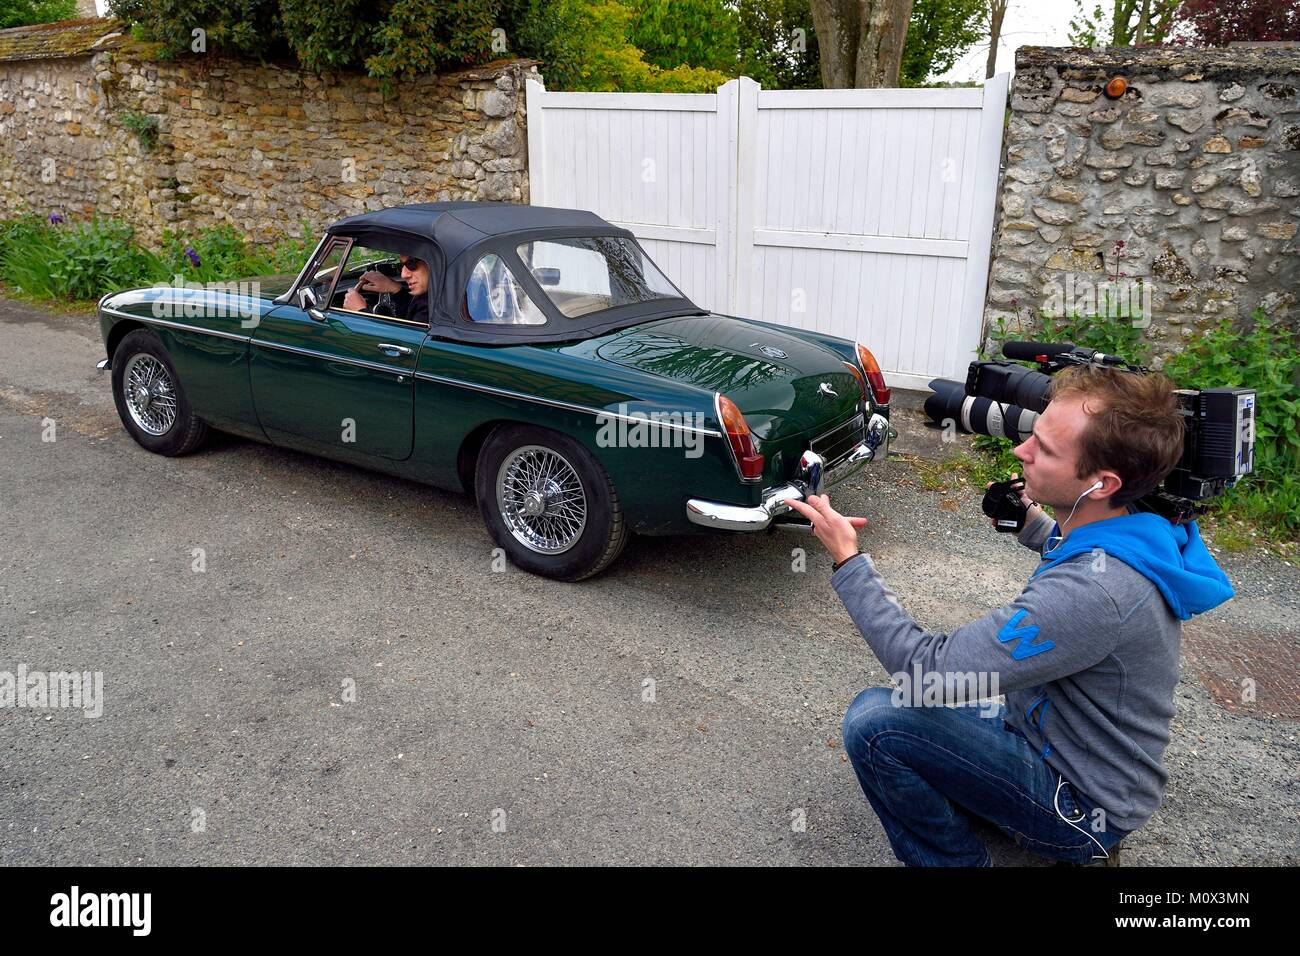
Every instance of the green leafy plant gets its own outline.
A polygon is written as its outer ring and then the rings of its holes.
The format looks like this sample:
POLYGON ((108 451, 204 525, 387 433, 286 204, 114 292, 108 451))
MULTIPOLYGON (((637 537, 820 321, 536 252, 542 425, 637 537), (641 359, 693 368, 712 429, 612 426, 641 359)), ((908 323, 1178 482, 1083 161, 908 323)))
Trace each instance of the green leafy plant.
POLYGON ((1296 541, 1300 534, 1300 335, 1258 310, 1249 321, 1237 323, 1227 319, 1189 343, 1184 351, 1170 359, 1163 369, 1180 388, 1245 387, 1256 389, 1255 471, 1214 503, 1218 516, 1236 515, 1254 522, 1264 536, 1273 541, 1296 541))
POLYGON ((132 227, 114 220, 92 220, 76 224, 49 224, 22 219, 6 225, 3 245, 0 251, 0 275, 13 291, 34 298, 83 300, 96 298, 105 292, 151 282, 161 269, 156 256, 136 244, 132 227))
POLYGON ((94 219, 66 225, 57 214, 48 221, 30 214, 0 222, 0 277, 12 293, 33 299, 91 301, 110 291, 171 281, 178 275, 186 282, 219 282, 297 272, 316 243, 313 231, 304 219, 301 237, 285 237, 272 244, 252 244, 227 225, 212 226, 191 235, 167 231, 157 253, 137 243, 132 226, 113 220, 94 219))
POLYGON ((151 152, 158 146, 159 126, 159 120, 157 116, 130 110, 119 111, 119 119, 125 129, 135 134, 143 149, 147 152, 151 152))
POLYGON ((1067 341, 1079 346, 1121 356, 1133 364, 1145 364, 1149 351, 1149 342, 1145 339, 1142 328, 1134 325, 1132 319, 1104 314, 1082 316, 1072 313, 1066 318, 1053 318, 1043 314, 1041 321, 1041 330, 1036 337, 1042 341, 1053 342, 1067 341))

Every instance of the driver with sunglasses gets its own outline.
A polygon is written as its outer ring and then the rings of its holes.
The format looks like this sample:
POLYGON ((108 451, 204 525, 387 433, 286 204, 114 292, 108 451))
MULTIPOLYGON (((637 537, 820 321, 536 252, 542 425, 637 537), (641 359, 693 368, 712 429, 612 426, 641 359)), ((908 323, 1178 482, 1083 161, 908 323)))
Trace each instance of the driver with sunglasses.
POLYGON ((361 275, 353 288, 348 290, 344 298, 344 307, 354 311, 375 311, 378 307, 371 308, 360 292, 367 291, 392 295, 395 317, 428 324, 427 296, 428 288, 428 267, 424 261, 405 254, 400 254, 402 280, 398 281, 377 270, 370 270, 361 275))

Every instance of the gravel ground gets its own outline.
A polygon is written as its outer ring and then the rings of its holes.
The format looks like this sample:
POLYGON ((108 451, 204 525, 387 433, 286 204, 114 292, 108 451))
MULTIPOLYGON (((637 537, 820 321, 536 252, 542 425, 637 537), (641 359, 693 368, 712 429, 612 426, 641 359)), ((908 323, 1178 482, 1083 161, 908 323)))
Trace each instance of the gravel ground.
MULTIPOLYGON (((858 689, 887 680, 828 585, 830 561, 812 539, 795 534, 634 540, 609 574, 576 586, 490 569, 492 546, 469 499, 302 455, 222 436, 196 455, 171 461, 144 453, 116 422, 107 379, 92 369, 103 353, 93 322, 0 300, 0 542, 0 666, 103 671, 104 716, 88 720, 74 712, 6 711, 1 718, 0 864, 613 863, 896 864, 842 754, 839 719, 858 689), (40 441, 45 416, 58 422, 57 442, 40 441), (807 547, 807 571, 791 570, 796 547, 807 547), (205 549, 206 571, 193 571, 193 548, 205 549), (642 699, 646 679, 655 680, 653 702, 642 699)), ((1125 843, 1124 865, 1298 862, 1296 722, 1225 711, 1190 671, 1179 682, 1165 806, 1125 843)), ((863 541, 906 606, 925 627, 951 629, 1016 595, 1037 557, 988 529, 975 497, 925 491, 909 461, 894 460, 836 490, 836 505, 872 519, 863 541)), ((1189 624, 1237 642, 1280 629, 1295 644, 1300 571, 1262 552, 1223 559, 1240 597, 1189 624)), ((900 401, 901 451, 923 457, 936 453, 911 401, 900 401)), ((990 850, 999 865, 1040 865, 990 829, 990 850)))

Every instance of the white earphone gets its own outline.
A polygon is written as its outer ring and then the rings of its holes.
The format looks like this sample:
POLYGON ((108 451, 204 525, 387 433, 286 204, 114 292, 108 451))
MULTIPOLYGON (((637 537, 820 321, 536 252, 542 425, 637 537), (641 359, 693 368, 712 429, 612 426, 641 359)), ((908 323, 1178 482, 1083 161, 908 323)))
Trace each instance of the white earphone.
MULTIPOLYGON (((1080 501, 1084 497, 1088 496, 1094 491, 1103 487, 1103 481, 1099 480, 1077 497, 1069 515, 1064 522, 1058 522, 1058 526, 1063 529, 1071 521, 1080 501)), ((1044 547, 1042 552, 1044 556, 1050 551, 1054 550, 1064 538, 1060 535, 1049 537, 1044 543, 1044 547), (1050 544, 1054 540, 1058 541, 1058 545, 1050 544)))

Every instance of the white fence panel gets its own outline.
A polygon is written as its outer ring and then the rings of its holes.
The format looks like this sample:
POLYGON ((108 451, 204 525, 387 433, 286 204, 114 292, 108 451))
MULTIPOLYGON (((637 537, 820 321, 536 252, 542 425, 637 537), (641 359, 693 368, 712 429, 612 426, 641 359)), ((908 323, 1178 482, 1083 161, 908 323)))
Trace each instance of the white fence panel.
POLYGON ((634 94, 550 93, 531 80, 528 89, 530 196, 533 205, 586 209, 634 232, 666 275, 700 306, 727 301, 727 261, 730 256, 728 186, 734 161, 734 110, 730 105, 732 92, 726 88, 715 94, 634 94))
POLYGON ((748 77, 729 82, 715 94, 552 94, 533 81, 528 88, 530 187, 534 204, 588 209, 633 231, 664 270, 698 304, 714 310, 860 339, 874 351, 892 385, 919 388, 935 376, 962 377, 980 338, 1008 76, 1002 73, 978 89, 930 90, 763 91, 748 77))

